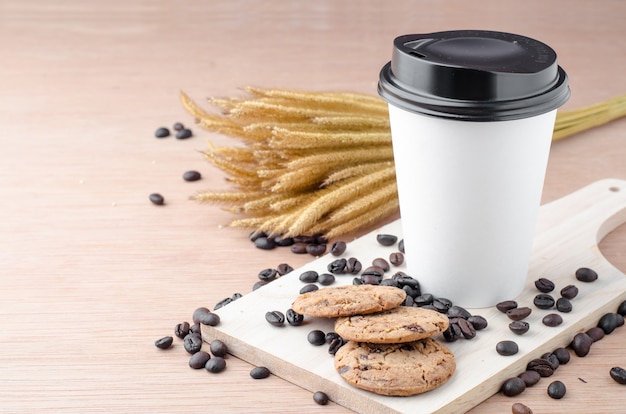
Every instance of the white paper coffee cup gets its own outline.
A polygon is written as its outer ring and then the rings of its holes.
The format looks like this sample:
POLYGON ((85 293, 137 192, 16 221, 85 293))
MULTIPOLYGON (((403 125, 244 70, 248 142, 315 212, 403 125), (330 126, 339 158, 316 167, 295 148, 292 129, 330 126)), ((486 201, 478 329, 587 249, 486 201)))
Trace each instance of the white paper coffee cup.
POLYGON ((388 101, 402 225, 408 273, 419 280, 423 292, 450 299, 456 304, 470 308, 487 307, 518 296, 526 282, 536 222, 557 108, 569 98, 566 73, 556 64, 556 54, 545 44, 525 37, 499 32, 477 31, 456 31, 419 35, 402 36, 396 39, 392 61, 382 69, 379 93, 388 101))

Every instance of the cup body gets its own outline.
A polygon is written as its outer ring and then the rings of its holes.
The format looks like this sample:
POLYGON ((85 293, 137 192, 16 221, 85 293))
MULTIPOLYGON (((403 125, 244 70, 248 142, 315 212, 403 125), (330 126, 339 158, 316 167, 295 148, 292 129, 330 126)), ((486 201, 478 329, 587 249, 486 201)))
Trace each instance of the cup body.
POLYGON ((423 291, 447 298, 464 307, 477 308, 492 306, 501 301, 517 297, 525 285, 556 113, 556 109, 530 118, 491 122, 470 122, 439 118, 407 111, 390 104, 389 109, 403 233, 408 273, 419 280, 423 291))

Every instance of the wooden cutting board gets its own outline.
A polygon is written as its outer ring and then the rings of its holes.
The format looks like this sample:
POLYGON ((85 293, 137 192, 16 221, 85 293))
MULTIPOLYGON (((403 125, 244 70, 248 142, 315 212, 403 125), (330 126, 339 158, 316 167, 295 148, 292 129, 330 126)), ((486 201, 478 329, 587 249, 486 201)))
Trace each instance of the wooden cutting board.
MULTIPOLYGON (((274 310, 287 311, 303 285, 298 276, 307 269, 327 273, 326 266, 336 257, 325 255, 216 311, 222 317, 218 327, 202 326, 203 340, 222 339, 233 355, 255 365, 268 367, 273 374, 313 392, 324 390, 334 402, 360 413, 456 413, 468 410, 497 392, 504 380, 525 370, 527 362, 559 347, 568 345, 575 334, 596 325, 600 317, 607 312, 615 312, 619 303, 626 299, 626 277, 603 257, 596 245, 604 236, 626 220, 626 181, 607 179, 595 183, 561 199, 541 207, 527 284, 523 293, 516 299, 520 305, 534 308, 527 320, 532 327, 522 336, 513 335, 508 328, 509 319, 493 307, 469 311, 486 317, 490 325, 471 340, 461 340, 447 344, 456 357, 457 369, 452 378, 438 389, 413 397, 387 397, 360 390, 345 383, 333 368, 333 357, 327 353, 328 346, 313 346, 307 340, 307 333, 317 328, 327 332, 333 330, 333 320, 309 318, 300 326, 275 327, 265 322, 265 312, 274 310), (553 310, 541 310, 533 306, 533 298, 538 293, 533 282, 540 277, 546 277, 556 283, 555 298, 565 285, 574 284, 579 288, 579 295, 572 300, 573 312, 562 314, 564 321, 559 327, 545 327, 540 320, 553 310), (507 357, 496 354, 495 347, 498 342, 508 339, 518 342, 520 353, 507 357), (581 267, 588 267, 597 271, 599 279, 591 284, 575 280, 574 272, 581 267)), ((388 257, 391 252, 397 251, 397 246, 384 247, 377 243, 375 235, 382 233, 402 235, 399 219, 350 243, 342 257, 357 257, 366 268, 375 257, 388 257)), ((353 275, 339 275, 335 284, 352 284, 353 275)), ((389 271, 390 276, 398 270, 404 270, 402 266, 389 271)))

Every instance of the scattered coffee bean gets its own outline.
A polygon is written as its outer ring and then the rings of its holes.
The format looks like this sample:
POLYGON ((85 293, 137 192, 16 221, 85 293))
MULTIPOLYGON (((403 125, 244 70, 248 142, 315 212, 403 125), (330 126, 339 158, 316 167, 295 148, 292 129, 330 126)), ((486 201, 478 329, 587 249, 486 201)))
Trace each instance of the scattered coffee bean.
POLYGON ((302 294, 318 290, 320 288, 315 284, 308 284, 306 285, 300 289, 299 293, 302 294))
POLYGON ((170 348, 173 342, 173 337, 169 336, 165 336, 165 337, 159 339, 155 341, 155 346, 160 349, 166 349, 170 348))
POLYGON ((289 325, 294 326, 298 326, 302 324, 304 320, 304 315, 301 314, 297 312, 290 308, 286 312, 286 319, 289 325))
POLYGON ((228 348, 226 344, 220 340, 213 340, 210 344, 210 350, 213 355, 219 357, 225 357, 228 352, 228 348))
POLYGON ((551 314, 545 315, 542 319, 542 323, 546 326, 551 327, 555 327, 561 325, 563 321, 562 317, 558 314, 554 313, 549 313, 551 314))
POLYGON ((272 281, 276 279, 278 275, 278 271, 276 269, 268 268, 260 271, 257 276, 260 280, 268 282, 272 281))
POLYGON ((557 358, 559 362, 559 364, 563 365, 568 363, 570 359, 570 354, 568 350, 565 348, 561 347, 554 350, 553 353, 557 358))
POLYGON ((305 283, 314 283, 318 281, 319 275, 315 270, 309 270, 304 272, 299 276, 299 280, 305 283))
POLYGON ((183 344, 185 349, 188 353, 193 354, 201 350, 202 344, 202 338, 200 334, 196 333, 190 333, 183 338, 183 344))
POLYGON ((568 313, 572 311, 573 308, 571 303, 570 300, 564 297, 560 297, 556 302, 556 309, 560 312, 564 313, 568 313))
POLYGON ((191 171, 186 171, 183 175, 183 180, 188 182, 192 182, 200 180, 202 177, 200 172, 193 170, 189 170, 191 171))
POLYGON ((604 330, 597 326, 593 327, 586 331, 587 335, 592 339, 592 342, 596 342, 604 338, 605 334, 604 330))
POLYGON ((155 205, 164 205, 165 203, 164 197, 161 194, 157 193, 151 193, 149 196, 149 200, 155 205))
POLYGON ((327 405, 329 401, 329 398, 327 394, 321 391, 318 391, 313 394, 313 399, 317 404, 322 405, 327 405))
POLYGON ((216 326, 218 325, 220 321, 220 316, 215 313, 208 311, 206 312, 201 312, 196 316, 194 316, 194 322, 198 323, 203 325, 216 326))
POLYGON ((226 362, 224 358, 223 357, 215 356, 207 361, 205 367, 205 369, 209 372, 214 373, 218 373, 223 371, 226 367, 226 362))
POLYGON ((278 265, 276 270, 280 276, 283 276, 293 271, 294 269, 293 267, 286 263, 282 263, 278 265))
POLYGON ((502 385, 501 390, 503 394, 510 397, 519 395, 527 388, 523 380, 518 377, 508 378, 502 385))
POLYGON ((453 304, 449 299, 440 297, 441 298, 435 298, 432 303, 436 310, 440 312, 441 313, 447 313, 450 308, 453 304))
POLYGON ((617 315, 614 313, 605 313, 600 319, 597 326, 601 328, 607 335, 612 333, 616 329, 617 325, 617 315))
POLYGON ((529 331, 530 326, 528 322, 522 321, 513 321, 508 325, 510 330, 514 333, 518 335, 520 335, 524 334, 529 331))
POLYGON ((307 338, 308 342, 312 344, 313 345, 320 346, 326 343, 326 335, 323 331, 319 330, 313 330, 308 333, 307 338))
POLYGON ((265 237, 267 236, 263 236, 255 239, 254 242, 255 247, 256 247, 263 250, 271 250, 275 248, 276 244, 273 238, 265 237))
POLYGON ((189 333, 190 329, 190 324, 187 322, 183 322, 176 325, 174 331, 175 336, 181 339, 182 339, 189 333))
POLYGON ((308 244, 306 247, 306 252, 311 255, 317 257, 322 256, 325 252, 327 247, 326 244, 308 244))
POLYGON ((187 128, 183 128, 179 130, 178 130, 176 134, 176 138, 181 140, 190 138, 193 135, 191 130, 187 128))
POLYGON ((459 317, 464 319, 468 319, 471 317, 471 313, 465 309, 459 306, 455 305, 453 305, 448 309, 447 316, 450 318, 455 317, 459 317))
POLYGON ((500 312, 505 313, 510 310, 518 307, 518 303, 516 301, 512 300, 507 300, 505 301, 499 302, 496 306, 496 307, 500 312))
POLYGON ((201 324, 195 323, 194 324, 190 326, 189 333, 192 333, 201 334, 201 330, 200 325, 201 324))
POLYGON ((264 232, 258 231, 254 231, 249 234, 249 239, 253 242, 257 239, 261 237, 265 237, 269 236, 264 232))
POLYGON ((207 352, 203 351, 198 351, 191 356, 189 360, 189 366, 194 369, 199 369, 204 368, 207 362, 212 357, 207 352))
POLYGON ((462 334, 465 339, 473 339, 476 335, 476 331, 472 324, 470 323, 465 319, 459 318, 457 323, 460 329, 462 334))
POLYGON ((378 268, 382 269, 382 271, 386 273, 390 270, 390 265, 388 261, 383 258, 376 258, 372 261, 372 265, 377 267, 378 268))
POLYGON ((361 272, 362 268, 362 263, 357 259, 353 257, 350 257, 346 262, 346 267, 345 265, 344 273, 357 274, 361 272))
POLYGON ((496 344, 496 352, 501 355, 504 356, 509 356, 514 355, 518 353, 519 349, 518 344, 513 341, 507 340, 503 340, 505 341, 501 341, 496 344))
POLYGON ((414 297, 415 305, 419 307, 423 307, 427 305, 431 305, 432 304, 434 300, 434 296, 431 294, 427 293, 414 297))
POLYGON ((578 295, 578 288, 574 285, 568 285, 561 289, 560 293, 562 297, 563 297, 570 300, 574 298, 578 295))
POLYGON ((261 287, 269 283, 265 281, 256 281, 252 288, 253 291, 256 290, 261 287))
POLYGON ((319 283, 324 286, 332 285, 335 281, 335 276, 329 273, 323 273, 319 275, 318 279, 318 283, 319 283))
POLYGON ((624 316, 618 313, 615 313, 616 317, 617 327, 625 326, 624 325, 625 321, 624 316))
POLYGON ((546 353, 541 356, 541 359, 547 360, 555 371, 560 365, 560 363, 558 357, 553 353, 546 353))
POLYGON ((575 353, 579 357, 583 357, 587 355, 590 351, 593 341, 587 333, 582 332, 575 335, 571 343, 571 346, 575 353))
POLYGON ((174 123, 172 128, 176 131, 178 131, 184 128, 184 126, 181 122, 178 122, 174 123))
POLYGON ((262 366, 258 367, 254 367, 250 372, 250 376, 254 379, 262 379, 267 378, 271 374, 270 370, 266 367, 262 366))
POLYGON ((332 331, 325 333, 325 342, 329 344, 334 340, 339 338, 340 340, 341 336, 339 334, 333 331, 332 331))
POLYGON ((548 293, 554 290, 555 286, 553 282, 548 279, 544 278, 540 278, 534 282, 535 286, 540 292, 544 293, 548 293))
POLYGON ((526 386, 529 387, 536 385, 540 380, 541 378, 540 374, 536 371, 532 370, 527 370, 523 372, 518 376, 518 377, 523 380, 526 386))
POLYGON ((283 313, 279 311, 269 311, 265 313, 265 318, 267 322, 274 326, 280 327, 284 325, 285 319, 285 317, 283 313))
POLYGON ((594 270, 587 268, 583 267, 576 270, 575 275, 576 279, 582 282, 584 282, 588 283, 597 280, 598 276, 598 275, 594 270))
POLYGON ((233 298, 229 297, 228 297, 221 300, 214 306, 214 310, 220 309, 233 301, 233 298))
POLYGON ((404 262, 404 257, 403 253, 399 252, 394 252, 389 255, 389 262, 394 266, 399 266, 403 264, 404 262))
POLYGON ((200 307, 196 309, 195 309, 192 316, 192 321, 193 319, 194 324, 198 324, 202 318, 204 318, 204 314, 211 313, 209 309, 205 307, 200 307))
POLYGON ((551 295, 547 294, 537 294, 534 299, 533 302, 536 307, 540 309, 549 309, 555 306, 555 302, 554 298, 551 295))
POLYGON ((451 322, 453 323, 449 323, 449 325, 447 329, 443 332, 444 339, 449 342, 453 342, 457 340, 463 336, 461 335, 463 335, 459 326, 457 323, 451 322))
POLYGON ((399 241, 398 246, 398 250, 402 253, 404 254, 405 252, 405 248, 404 239, 403 239, 399 241))
POLYGON ((552 381, 554 382, 550 383, 547 389, 547 392, 550 397, 554 399, 560 399, 564 397, 566 393, 566 387, 564 383, 560 381, 552 381))
POLYGON ((275 244, 278 246, 283 247, 292 246, 294 243, 294 239, 290 237, 275 236, 273 239, 275 244))
POLYGON ((541 377, 548 377, 554 374, 554 368, 550 362, 542 358, 538 358, 530 361, 527 365, 527 370, 532 370, 538 372, 541 377))
POLYGON ((512 414, 533 414, 532 410, 527 406, 521 403, 514 403, 512 406, 512 414))
POLYGON ((383 245, 384 246, 390 246, 394 245, 397 241, 398 240, 397 236, 389 234, 378 234, 376 238, 379 244, 383 245))
POLYGON ((340 337, 333 339, 329 344, 328 353, 331 355, 335 355, 335 354, 344 344, 344 340, 340 337))
POLYGON ((347 245, 345 241, 337 241, 332 244, 330 250, 331 255, 335 256, 339 256, 343 254, 346 250, 347 249, 347 245))
POLYGON ((159 127, 155 132, 155 137, 160 138, 164 138, 169 136, 170 134, 170 132, 168 128, 164 127, 159 127))
POLYGON ((472 315, 467 319, 477 331, 480 330, 484 329, 488 326, 488 322, 483 316, 477 315, 472 315))
POLYGON ((333 261, 327 265, 327 269, 330 273, 335 274, 342 274, 346 272, 346 270, 347 260, 344 258, 340 258, 342 259, 337 259, 333 261))
POLYGON ((624 302, 621 302, 619 306, 618 305, 617 313, 623 316, 626 316, 626 301, 622 301, 624 302))
POLYGON ((512 309, 506 311, 506 315, 510 319, 514 321, 519 321, 524 319, 529 316, 532 312, 532 309, 528 307, 520 307, 512 309))
POLYGON ((625 369, 621 367, 612 367, 610 371, 610 375, 612 379, 619 383, 619 384, 626 385, 626 369, 625 369))

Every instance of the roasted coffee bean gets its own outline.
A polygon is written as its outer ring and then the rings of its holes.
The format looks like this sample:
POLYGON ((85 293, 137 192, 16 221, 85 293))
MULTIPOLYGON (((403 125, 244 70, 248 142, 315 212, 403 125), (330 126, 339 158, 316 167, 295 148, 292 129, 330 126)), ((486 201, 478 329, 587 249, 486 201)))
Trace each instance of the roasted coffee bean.
POLYGON ((362 279, 363 284, 370 285, 379 285, 383 278, 375 275, 367 274, 361 276, 361 281, 362 279))
POLYGON ((476 331, 474 327, 467 320, 462 318, 458 318, 457 324, 459 327, 464 338, 467 339, 473 339, 476 335, 476 331))
POLYGON ((383 279, 380 284, 381 285, 386 286, 390 286, 394 287, 401 288, 400 285, 397 280, 395 280, 392 278, 386 278, 388 279, 383 279))
POLYGON ((537 358, 530 361, 527 365, 527 370, 532 370, 538 372, 541 377, 548 377, 554 374, 554 369, 551 363, 543 358, 537 358))
POLYGON ((185 349, 188 353, 193 354, 201 350, 202 344, 202 338, 200 334, 196 333, 190 333, 183 338, 183 344, 185 349))
POLYGON ((201 328, 199 323, 196 323, 190 326, 189 334, 190 333, 202 334, 201 333, 201 328))
POLYGON ((155 341, 155 346, 160 349, 166 349, 170 348, 173 342, 173 337, 169 336, 165 336, 165 337, 159 339, 155 341))
POLYGON ((624 317, 624 316, 618 313, 615 313, 616 317, 617 327, 619 327, 623 326, 625 322, 624 317))
POLYGON ((257 239, 261 237, 265 237, 269 236, 264 232, 258 231, 254 231, 250 233, 249 236, 250 241, 254 242, 257 239))
POLYGON ((181 339, 182 339, 189 333, 190 329, 190 324, 187 322, 183 322, 176 325, 174 331, 175 336, 181 339))
POLYGON ((223 357, 228 353, 228 348, 226 344, 220 340, 213 340, 210 344, 210 350, 211 352, 214 356, 223 357))
POLYGON ((335 276, 329 273, 323 273, 319 275, 318 279, 318 283, 319 283, 324 286, 327 286, 332 284, 336 281, 335 276))
POLYGON ((296 326, 298 326, 302 324, 304 320, 304 315, 301 314, 297 312, 290 308, 286 312, 286 319, 289 325, 296 326))
POLYGON ((312 344, 313 345, 320 346, 326 343, 326 335, 323 331, 319 330, 313 330, 308 333, 307 338, 308 342, 312 344))
POLYGON ((165 204, 165 200, 164 198, 161 194, 157 193, 151 193, 149 196, 149 200, 155 205, 163 205, 165 204))
POLYGON ((547 389, 547 393, 551 398, 556 399, 560 399, 564 397, 566 393, 566 387, 564 383, 560 381, 552 381, 554 382, 550 383, 547 389))
POLYGON ((548 293, 554 290, 555 286, 553 282, 548 279, 544 278, 540 278, 534 282, 535 286, 539 291, 544 293, 548 293))
POLYGON ((329 344, 328 353, 331 355, 335 355, 335 354, 344 344, 344 340, 340 337, 332 340, 329 344))
POLYGON ((181 122, 178 122, 174 123, 172 128, 176 131, 178 131, 184 128, 184 126, 181 122))
POLYGON ((204 318, 204 314, 211 313, 209 309, 205 307, 200 307, 196 309, 195 309, 192 316, 192 319, 194 323, 200 323, 200 319, 204 318))
POLYGON ((397 236, 389 234, 378 234, 376 238, 379 244, 383 245, 384 246, 390 246, 394 245, 397 241, 398 240, 397 236))
POLYGON ((352 284, 355 285, 362 285, 364 284, 362 279, 359 277, 355 277, 354 279, 353 277, 352 284))
POLYGON ((404 239, 403 239, 399 241, 398 246, 398 250, 402 253, 404 254, 405 252, 405 248, 404 239))
POLYGON ((203 351, 198 351, 191 356, 188 363, 191 368, 195 369, 199 369, 204 368, 207 362, 212 357, 207 352, 203 351))
POLYGON ((510 310, 518 307, 518 303, 516 301, 512 300, 507 300, 505 301, 499 302, 496 306, 496 307, 500 312, 505 313, 510 310))
POLYGON ((155 137, 160 138, 164 138, 169 136, 170 135, 170 131, 168 128, 164 127, 159 127, 155 132, 155 137))
POLYGON ((400 288, 405 291, 407 295, 407 297, 415 298, 415 297, 419 296, 419 290, 417 290, 408 285, 404 285, 400 288))
POLYGON ((434 300, 434 296, 431 294, 427 293, 414 297, 415 305, 421 307, 432 304, 434 300))
POLYGON ((435 298, 432 303, 435 308, 436 309, 441 313, 447 313, 449 309, 453 304, 449 299, 445 298, 435 298))
POLYGON ((541 356, 541 359, 543 359, 549 362, 555 371, 560 366, 560 362, 557 356, 553 353, 546 353, 541 356))
POLYGON ((269 377, 270 373, 270 371, 267 367, 259 366, 261 367, 256 367, 251 370, 250 372, 250 376, 254 379, 263 379, 269 377))
POLYGON ((626 369, 625 369, 621 367, 612 367, 610 371, 610 375, 612 379, 619 383, 619 384, 626 385, 626 369))
POLYGON ((616 329, 617 325, 617 317, 615 313, 605 313, 600 319, 597 326, 601 328, 607 335, 612 333, 616 329))
POLYGON ((508 325, 510 330, 514 333, 520 335, 524 334, 529 331, 530 326, 528 322, 522 321, 513 321, 508 325))
POLYGON ((265 281, 256 281, 252 288, 253 291, 256 290, 261 287, 269 283, 265 281))
POLYGON ((357 259, 353 257, 351 257, 346 261, 345 272, 346 273, 355 274, 355 275, 361 272, 362 268, 362 263, 357 259))
POLYGON ((583 267, 576 270, 575 275, 576 279, 582 282, 586 282, 587 283, 592 282, 598 279, 598 275, 594 270, 587 268, 583 267))
POLYGON ((586 331, 587 335, 592 339, 592 342, 596 342, 604 338, 605 334, 604 330, 597 326, 593 327, 586 331))
POLYGON ((570 359, 570 354, 568 350, 565 348, 561 347, 554 350, 553 353, 557 358, 558 360, 560 365, 564 365, 568 363, 570 359))
POLYGON ((232 302, 233 300, 232 298, 228 297, 229 298, 225 298, 220 301, 214 306, 214 310, 220 309, 221 308, 232 302))
POLYGON ((319 275, 317 271, 313 270, 309 270, 304 272, 299 276, 299 280, 305 283, 314 283, 318 281, 319 275))
POLYGON ((464 319, 468 319, 471 317, 471 313, 465 309, 459 306, 455 305, 453 305, 448 309, 447 316, 450 318, 455 317, 459 317, 464 319))
POLYGON ((477 331, 480 330, 484 329, 488 326, 488 322, 483 316, 477 315, 471 315, 471 316, 467 318, 467 319, 477 331))
POLYGON ((202 177, 200 172, 194 170, 190 170, 183 173, 183 180, 188 182, 192 182, 200 180, 202 177))
POLYGON ((300 289, 299 293, 302 294, 318 290, 320 288, 315 284, 308 284, 306 285, 300 289))
POLYGON ((590 351, 593 341, 587 333, 582 332, 575 335, 571 343, 571 346, 575 353, 579 357, 583 357, 587 355, 590 351))
POLYGON ((224 358, 223 357, 215 356, 207 361, 205 365, 205 369, 209 372, 214 373, 218 373, 223 371, 226 367, 226 362, 224 358))
POLYGON ((561 325, 563 321, 562 317, 558 314, 554 313, 549 313, 551 314, 545 315, 542 319, 542 323, 546 326, 551 327, 555 327, 561 325))
POLYGON ((304 243, 306 244, 315 243, 315 237, 311 236, 302 235, 298 236, 295 236, 294 238, 294 242, 297 243, 304 243))
POLYGON ((318 391, 313 394, 313 400, 319 405, 327 405, 329 401, 329 398, 327 394, 321 391, 318 391))
POLYGON ((514 355, 518 353, 519 349, 518 344, 513 341, 507 340, 503 340, 505 341, 501 341, 496 344, 496 352, 501 355, 504 356, 509 356, 514 355))
POLYGON ((278 265, 276 269, 278 274, 281 276, 283 276, 293 271, 294 269, 293 267, 286 263, 282 263, 278 265))
POLYGON ((345 258, 341 258, 333 261, 327 265, 327 269, 330 273, 335 274, 342 274, 346 272, 346 269, 347 261, 345 258))
POLYGON ((563 297, 570 300, 574 298, 578 295, 578 288, 574 285, 568 285, 561 289, 560 293, 562 297, 563 297))
POLYGON ((403 264, 404 262, 404 255, 400 252, 394 252, 389 255, 389 262, 394 266, 399 266, 403 264))
POLYGON ((276 244, 273 238, 265 237, 258 237, 254 242, 255 247, 256 247, 263 250, 271 250, 275 248, 276 248, 276 244))
POLYGON ((394 274, 391 279, 392 279, 398 282, 398 284, 402 286, 407 285, 413 288, 414 289, 418 290, 420 289, 420 285, 418 280, 407 274, 401 271, 399 271, 394 274))
POLYGON ((182 128, 176 132, 176 138, 181 140, 190 138, 193 135, 191 130, 187 128, 182 128))
POLYGON ((294 244, 294 239, 290 237, 287 237, 277 236, 273 238, 275 244, 278 246, 284 247, 291 246, 294 244))
POLYGON ((626 301, 622 301, 624 302, 621 302, 619 306, 618 305, 617 313, 623 316, 626 316, 626 301))
POLYGON ((313 256, 318 257, 322 255, 326 252, 326 248, 327 248, 326 244, 307 244, 306 249, 307 253, 313 256))
POLYGON ((305 254, 307 253, 307 249, 308 243, 296 242, 294 244, 290 246, 290 249, 292 253, 299 254, 305 254))
POLYGON ((461 338, 462 334, 460 327, 455 323, 450 323, 448 327, 443 333, 444 339, 449 342, 453 342, 461 338))
POLYGON ((274 326, 280 327, 284 325, 285 319, 285 317, 283 313, 279 311, 269 311, 265 313, 265 318, 267 322, 274 326))
POLYGON ((564 297, 562 297, 556 300, 556 309, 560 312, 564 313, 568 313, 572 311, 573 308, 571 303, 570 300, 564 297))
POLYGON ((384 270, 377 266, 373 265, 368 267, 362 271, 361 276, 369 275, 374 276, 380 279, 381 281, 384 276, 384 270))
POLYGON ((506 311, 506 314, 508 318, 514 321, 519 321, 524 319, 529 316, 532 312, 532 309, 528 307, 520 307, 512 309, 506 311))
POLYGON ((209 311, 210 312, 201 312, 197 317, 197 321, 195 317, 194 318, 194 322, 204 325, 215 326, 219 325, 220 319, 219 315, 209 311))
POLYGON ((555 302, 554 298, 551 295, 547 294, 537 294, 534 299, 533 302, 536 307, 540 309, 549 309, 555 306, 555 302))
POLYGON ((532 370, 526 370, 519 375, 517 376, 521 379, 522 379, 527 387, 530 387, 537 384, 540 380, 541 378, 540 374, 536 371, 532 370))
POLYGON ((519 395, 526 389, 526 385, 523 380, 518 377, 508 378, 502 385, 501 390, 503 394, 510 397, 519 395))
POLYGON ((382 269, 383 272, 387 272, 391 269, 390 268, 389 262, 383 258, 377 258, 372 261, 372 265, 382 269))
POLYGON ((260 271, 257 275, 258 279, 268 282, 273 281, 278 276, 278 272, 276 269, 268 268, 260 271))
POLYGON ((332 244, 330 249, 330 253, 334 256, 339 256, 343 254, 346 250, 347 246, 346 242, 342 241, 337 241, 332 244))
POLYGON ((333 331, 330 331, 325 334, 325 342, 329 344, 334 340, 341 337, 339 334, 333 331))
POLYGON ((511 411, 512 409, 512 414, 533 414, 532 410, 527 406, 521 403, 514 403, 512 406, 511 411))

